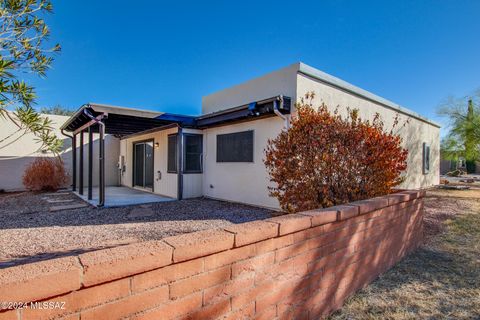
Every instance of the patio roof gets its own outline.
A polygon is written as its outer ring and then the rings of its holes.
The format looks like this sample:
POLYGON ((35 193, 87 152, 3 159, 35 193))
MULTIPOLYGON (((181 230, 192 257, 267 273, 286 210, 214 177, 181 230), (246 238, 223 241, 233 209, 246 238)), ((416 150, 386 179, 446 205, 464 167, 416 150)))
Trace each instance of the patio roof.
POLYGON ((194 117, 176 115, 159 112, 128 108, 98 104, 92 103, 83 105, 69 120, 67 120, 61 128, 62 130, 76 134, 81 131, 86 129, 91 126, 91 130, 97 134, 99 131, 99 127, 95 125, 95 122, 102 121, 105 126, 105 133, 113 135, 117 137, 121 137, 129 135, 154 128, 160 127, 171 124, 178 124, 188 126, 194 124, 194 117))

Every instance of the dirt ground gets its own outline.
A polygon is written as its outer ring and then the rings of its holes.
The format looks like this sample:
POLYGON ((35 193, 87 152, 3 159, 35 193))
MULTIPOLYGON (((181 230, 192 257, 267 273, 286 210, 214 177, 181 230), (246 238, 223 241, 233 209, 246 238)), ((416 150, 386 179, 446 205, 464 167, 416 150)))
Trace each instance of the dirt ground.
MULTIPOLYGON (((148 240, 160 239, 167 236, 207 229, 271 217, 272 211, 265 209, 244 205, 206 199, 192 199, 116 208, 104 208, 100 209, 89 206, 85 208, 52 212, 48 210, 53 206, 46 199, 46 193, 0 193, 0 268, 63 256, 148 240)), ((68 204, 83 202, 71 193, 54 198, 73 201, 68 204)))
POLYGON ((480 189, 464 190, 444 190, 436 189, 428 192, 425 201, 425 222, 426 242, 423 247, 410 255, 367 287, 349 299, 341 310, 329 317, 331 319, 480 319, 480 189))

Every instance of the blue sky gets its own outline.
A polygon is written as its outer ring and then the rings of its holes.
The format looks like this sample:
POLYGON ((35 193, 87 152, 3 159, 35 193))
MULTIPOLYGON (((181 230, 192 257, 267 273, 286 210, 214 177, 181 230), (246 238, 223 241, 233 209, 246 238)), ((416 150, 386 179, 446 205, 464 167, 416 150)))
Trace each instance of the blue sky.
POLYGON ((295 62, 301 61, 434 119, 436 106, 448 95, 464 96, 480 86, 480 1, 340 1, 197 1, 193 2, 177 1, 53 1, 55 13, 46 17, 52 32, 52 40, 61 44, 63 50, 56 60, 46 79, 35 79, 39 106, 61 105, 75 109, 85 102, 95 102, 188 114, 200 114, 202 96, 261 75, 295 62))

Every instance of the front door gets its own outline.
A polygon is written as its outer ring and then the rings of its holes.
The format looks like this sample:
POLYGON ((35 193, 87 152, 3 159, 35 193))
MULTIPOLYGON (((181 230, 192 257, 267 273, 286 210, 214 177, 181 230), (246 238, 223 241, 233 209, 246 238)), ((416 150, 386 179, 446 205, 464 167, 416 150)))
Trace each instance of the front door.
POLYGON ((147 189, 153 190, 153 177, 154 173, 153 160, 153 141, 147 141, 143 142, 134 143, 133 148, 134 169, 133 172, 133 183, 134 187, 139 187, 147 189))

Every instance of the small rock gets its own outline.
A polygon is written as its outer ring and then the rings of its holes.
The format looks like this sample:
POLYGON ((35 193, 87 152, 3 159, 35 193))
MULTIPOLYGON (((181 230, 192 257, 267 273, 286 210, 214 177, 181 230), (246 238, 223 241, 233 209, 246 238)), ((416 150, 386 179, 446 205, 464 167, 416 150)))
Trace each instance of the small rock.
POLYGON ((71 193, 69 192, 56 192, 52 193, 46 193, 42 195, 49 197, 47 196, 61 196, 68 195, 71 193))
POLYGON ((136 207, 131 210, 127 216, 129 217, 127 218, 136 218, 153 216, 155 214, 151 207, 136 207))
POLYGON ((49 203, 60 203, 73 202, 74 200, 75 199, 71 199, 57 200, 47 199, 46 201, 49 203))
POLYGON ((77 204, 73 204, 69 205, 57 206, 50 207, 50 211, 52 212, 64 210, 75 209, 87 207, 88 205, 84 203, 81 203, 77 204))

